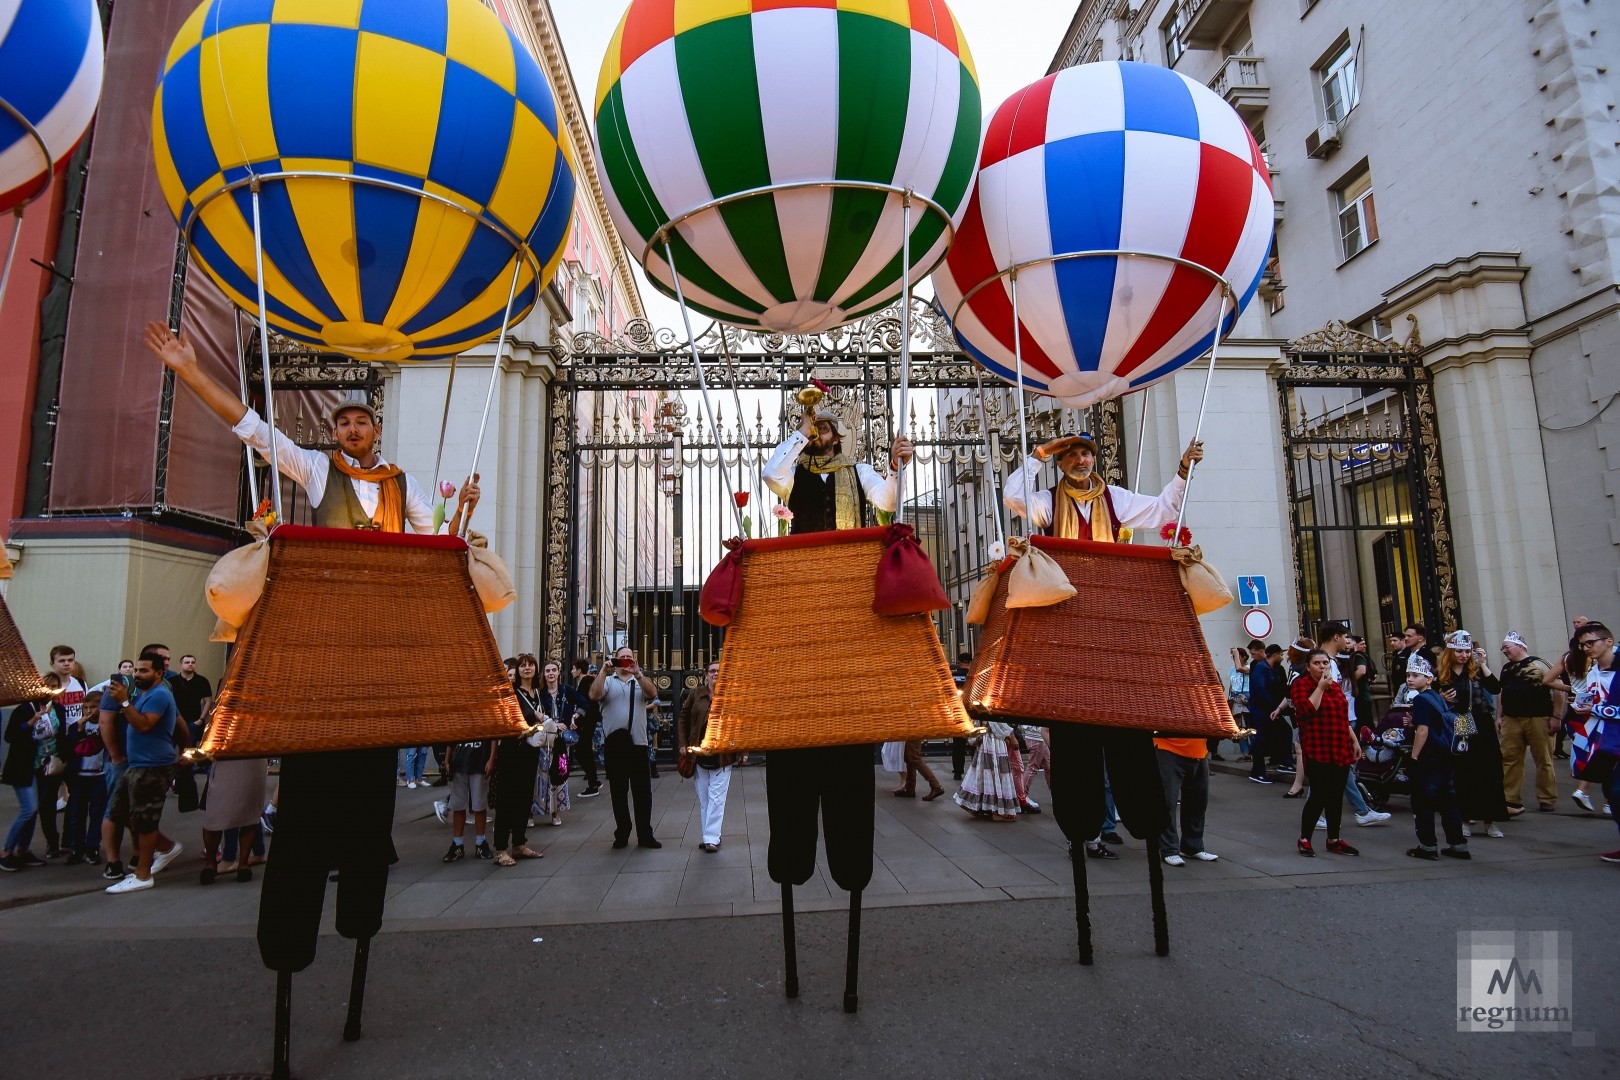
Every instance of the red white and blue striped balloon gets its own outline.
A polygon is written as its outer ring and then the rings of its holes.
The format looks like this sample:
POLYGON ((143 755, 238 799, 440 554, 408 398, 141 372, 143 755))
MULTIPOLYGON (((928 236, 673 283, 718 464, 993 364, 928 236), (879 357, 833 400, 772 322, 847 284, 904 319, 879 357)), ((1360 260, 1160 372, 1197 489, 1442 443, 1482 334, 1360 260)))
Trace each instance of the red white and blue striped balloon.
MULTIPOLYGON (((1010 382, 1016 379, 1011 294, 1007 278, 992 281, 957 310, 965 293, 1012 266, 1071 252, 1129 250, 1176 257, 1213 270, 1231 284, 1237 299, 1219 328, 1224 335, 1256 291, 1268 254, 1275 220, 1270 176, 1260 150, 1240 117, 1210 89, 1166 68, 1131 62, 1106 62, 1066 68, 1014 94, 996 111, 985 138, 977 187, 944 265, 934 276, 936 293, 964 348, 986 368, 1010 382)), ((1017 274, 1024 385, 1076 408, 1145 387, 1199 357, 1215 340, 1220 288, 1208 275, 1160 258, 1097 256, 1041 263, 1017 274)))
POLYGON ((45 162, 37 142, 9 112, 0 108, 0 212, 8 211, 38 194, 45 178, 75 149, 88 127, 101 93, 103 70, 102 25, 95 0, 0 0, 0 97, 37 129, 49 149, 50 161, 45 162))

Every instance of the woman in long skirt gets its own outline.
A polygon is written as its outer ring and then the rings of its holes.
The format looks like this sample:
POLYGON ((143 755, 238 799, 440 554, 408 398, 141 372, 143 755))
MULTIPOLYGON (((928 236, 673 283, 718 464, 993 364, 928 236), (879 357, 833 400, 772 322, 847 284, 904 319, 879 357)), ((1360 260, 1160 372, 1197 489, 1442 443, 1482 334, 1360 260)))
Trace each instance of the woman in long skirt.
POLYGON ((253 876, 250 861, 251 849, 257 837, 260 819, 266 800, 268 761, 264 758, 218 760, 211 765, 204 799, 203 818, 204 864, 199 877, 202 884, 211 884, 220 872, 218 858, 222 837, 229 830, 238 829, 238 860, 230 868, 239 882, 251 881, 253 876))
POLYGON ((557 720, 559 728, 555 740, 548 746, 542 745, 535 788, 534 811, 537 817, 549 817, 551 826, 562 826, 561 813, 571 807, 568 786, 569 762, 567 732, 576 732, 576 724, 560 679, 560 665, 554 661, 546 663, 543 672, 544 679, 541 691, 541 709, 548 716, 557 720))
MULTIPOLYGON (((1456 757, 1455 778, 1457 803, 1464 822, 1482 822, 1484 836, 1499 838, 1505 836, 1496 823, 1508 820, 1508 815, 1502 781, 1502 761, 1494 714, 1485 698, 1482 680, 1491 674, 1483 648, 1477 648, 1467 630, 1457 630, 1446 638, 1446 650, 1441 654, 1436 688, 1454 714, 1472 718, 1475 731, 1468 737, 1468 751, 1456 757)), ((1473 835, 1472 829, 1465 823, 1464 836, 1473 835)))
POLYGON ((958 791, 953 797, 957 804, 977 816, 990 818, 997 821, 1013 821, 1020 810, 1018 795, 1007 746, 1012 734, 1011 726, 993 721, 988 724, 988 731, 980 740, 977 750, 965 773, 958 791))

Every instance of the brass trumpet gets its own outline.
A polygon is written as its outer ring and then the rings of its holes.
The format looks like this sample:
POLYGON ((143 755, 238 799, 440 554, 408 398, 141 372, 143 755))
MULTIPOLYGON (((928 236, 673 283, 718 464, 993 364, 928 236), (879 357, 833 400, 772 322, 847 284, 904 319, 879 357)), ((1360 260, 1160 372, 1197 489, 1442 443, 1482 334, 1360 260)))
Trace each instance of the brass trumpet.
POLYGON ((806 416, 810 418, 813 425, 816 408, 823 399, 825 395, 824 391, 813 385, 804 387, 796 392, 795 398, 804 409, 806 416))

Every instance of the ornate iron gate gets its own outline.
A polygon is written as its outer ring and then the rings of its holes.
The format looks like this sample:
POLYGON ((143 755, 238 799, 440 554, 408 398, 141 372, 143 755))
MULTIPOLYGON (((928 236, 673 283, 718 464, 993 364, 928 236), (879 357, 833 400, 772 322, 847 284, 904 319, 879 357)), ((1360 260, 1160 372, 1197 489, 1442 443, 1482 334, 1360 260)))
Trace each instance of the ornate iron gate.
MULTIPOLYGON (((701 406, 685 337, 638 322, 616 343, 588 333, 565 339, 549 400, 549 538, 546 545, 544 639, 547 657, 599 655, 630 644, 672 706, 701 679, 704 666, 719 650, 721 633, 698 618, 698 596, 704 578, 724 553, 721 541, 739 532, 727 489, 748 489, 752 535, 776 534, 769 491, 754 488, 754 477, 802 411, 793 394, 815 377, 832 388, 824 403, 845 415, 855 445, 843 447, 855 459, 884 464, 897 427, 900 331, 898 306, 852 325, 820 335, 787 337, 713 326, 697 340, 717 417, 712 427, 701 406)), ((1010 393, 994 383, 980 406, 975 366, 956 349, 945 320, 919 302, 914 306, 910 396, 903 428, 917 448, 907 476, 905 517, 932 558, 955 606, 935 617, 948 656, 972 648, 964 617, 968 595, 982 572, 999 509, 986 478, 987 461, 1004 477, 1018 446, 1010 393)), ((1118 409, 1098 415, 1091 428, 1117 447, 1118 409)), ((1073 414, 1037 413, 1031 436, 1050 434, 1073 414)), ((1116 478, 1124 473, 1117 451, 1109 460, 1116 478)))
POLYGON ((1425 624, 1432 638, 1458 624, 1458 601, 1431 377, 1420 359, 1416 327, 1406 344, 1380 340, 1331 322, 1325 329, 1291 342, 1278 383, 1290 501, 1289 514, 1301 626, 1310 635, 1323 619, 1344 619, 1358 632, 1377 637, 1378 646, 1412 622, 1425 624))

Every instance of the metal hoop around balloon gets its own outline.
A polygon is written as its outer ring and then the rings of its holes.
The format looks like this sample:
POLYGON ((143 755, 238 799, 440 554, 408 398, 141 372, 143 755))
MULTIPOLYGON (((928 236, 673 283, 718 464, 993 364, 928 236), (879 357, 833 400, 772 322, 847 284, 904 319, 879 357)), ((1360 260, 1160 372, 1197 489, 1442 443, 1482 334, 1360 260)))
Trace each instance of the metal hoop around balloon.
MULTIPOLYGON (((1015 377, 1019 400, 1020 448, 1021 458, 1027 460, 1029 454, 1027 430, 1023 406, 1024 393, 1021 324, 1018 311, 1018 276, 1021 271, 1072 259, 1112 257, 1134 257, 1169 262, 1202 274, 1219 285, 1221 298, 1193 440, 1200 439, 1227 309, 1235 294, 1230 282, 1217 272, 1201 264, 1179 257, 1156 252, 1122 249, 1100 249, 1057 254, 1014 264, 984 279, 965 292, 951 313, 951 324, 955 326, 962 310, 979 291, 1004 278, 1009 280, 1013 321, 1015 377)), ((1176 534, 1180 535, 1196 462, 1189 465, 1181 506, 1176 519, 1176 534)), ((1144 396, 1142 428, 1145 432, 1146 400, 1144 396)))
POLYGON ((38 185, 12 209, 12 229, 4 261, 0 265, 0 306, 3 306, 16 251, 19 243, 23 212, 25 208, 50 188, 54 170, 49 147, 36 127, 16 108, 0 96, 0 110, 18 124, 38 148, 44 162, 38 185))
MULTIPOLYGON (((476 224, 495 233, 512 247, 516 257, 479 429, 468 477, 475 474, 500 374, 500 364, 509 333, 513 306, 524 263, 532 268, 536 282, 542 278, 542 269, 534 253, 522 239, 498 222, 447 197, 385 179, 338 172, 293 170, 250 175, 220 186, 197 200, 180 226, 186 249, 193 250, 191 234, 204 209, 214 200, 243 187, 250 188, 255 261, 260 357, 265 384, 265 421, 271 432, 268 460, 272 471, 270 498, 278 521, 283 518, 279 467, 276 453, 274 408, 269 359, 267 301, 264 279, 264 257, 259 193, 265 183, 295 180, 328 180, 386 189, 449 208, 473 219, 476 224)), ((456 357, 450 359, 450 382, 446 390, 445 413, 436 454, 433 493, 436 498, 456 357)), ((248 404, 248 386, 244 368, 241 384, 243 406, 248 404)), ((462 521, 463 535, 468 530, 470 513, 462 521)), ((180 326, 174 325, 169 329, 178 336, 180 326)), ((248 449, 250 472, 252 449, 248 449)))
MULTIPOLYGON (((681 310, 702 402, 709 425, 718 439, 718 428, 669 236, 686 220, 734 202, 791 190, 834 189, 874 191, 902 196, 901 379, 900 398, 895 430, 903 435, 909 389, 910 347, 910 297, 913 279, 910 263, 912 203, 921 203, 924 209, 940 215, 944 223, 944 241, 939 255, 919 276, 928 276, 944 259, 956 232, 950 213, 939 203, 906 187, 871 181, 845 180, 815 180, 787 182, 753 188, 710 199, 671 218, 652 233, 641 254, 644 268, 656 249, 661 247, 681 310)), ((896 523, 904 521, 904 465, 896 460, 896 523)), ((737 502, 728 474, 721 469, 727 492, 733 502, 740 530, 743 525, 743 509, 737 502)))

